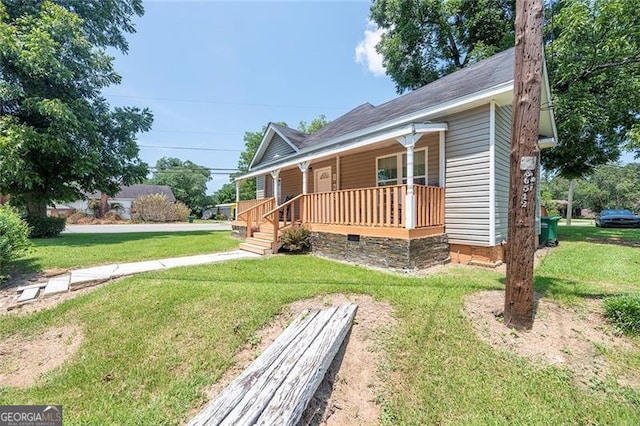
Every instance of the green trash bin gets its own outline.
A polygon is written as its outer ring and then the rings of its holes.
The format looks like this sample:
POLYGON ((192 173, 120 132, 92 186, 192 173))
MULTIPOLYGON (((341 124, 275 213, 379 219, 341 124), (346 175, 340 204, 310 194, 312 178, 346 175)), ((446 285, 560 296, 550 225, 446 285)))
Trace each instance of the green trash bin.
POLYGON ((548 241, 549 241, 549 217, 542 216, 541 219, 541 231, 540 235, 539 244, 541 246, 546 246, 548 241))
POLYGON ((554 247, 558 245, 557 236, 557 229, 558 223, 561 218, 560 216, 556 216, 552 217, 541 217, 541 224, 540 245, 550 247, 554 247))
POLYGON ((558 223, 561 218, 561 216, 553 216, 555 217, 550 217, 548 218, 549 228, 548 241, 548 245, 555 246, 559 245, 558 244, 557 235, 557 231, 558 223))
POLYGON ((194 222, 195 216, 188 216, 188 223, 192 223, 194 222))

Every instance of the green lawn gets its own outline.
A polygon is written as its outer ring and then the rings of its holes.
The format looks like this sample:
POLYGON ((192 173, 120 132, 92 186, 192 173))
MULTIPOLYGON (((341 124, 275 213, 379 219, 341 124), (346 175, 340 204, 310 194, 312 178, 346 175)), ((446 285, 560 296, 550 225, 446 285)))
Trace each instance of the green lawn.
MULTIPOLYGON (((418 278, 378 272, 308 256, 278 256, 265 259, 254 259, 149 273, 121 280, 51 309, 23 316, 5 316, 0 323, 0 337, 22 331, 35 334, 53 325, 76 324, 84 329, 85 339, 78 353, 69 363, 47 375, 38 385, 27 389, 0 388, 0 404, 57 403, 65 406, 65 424, 177 424, 184 421, 191 411, 205 401, 203 391, 219 379, 232 363, 233 354, 288 303, 298 299, 337 292, 366 293, 379 300, 387 300, 395 307, 399 325, 384 341, 389 360, 383 367, 386 387, 380 397, 383 408, 381 423, 389 425, 406 424, 640 424, 640 393, 629 388, 622 388, 608 380, 607 385, 590 390, 574 386, 569 371, 553 367, 545 368, 509 354, 495 350, 478 339, 462 312, 463 297, 474 291, 503 288, 504 276, 492 271, 452 267, 448 272, 418 278)), ((552 250, 536 271, 536 287, 554 298, 578 303, 584 298, 619 292, 639 291, 637 248, 609 244, 602 247, 564 239, 568 232, 560 228, 561 246, 552 250), (610 249, 627 259, 613 267, 591 267, 610 249)), ((611 355, 609 359, 638 369, 640 339, 635 339, 635 352, 611 355)))
POLYGON ((239 241, 231 237, 229 231, 192 231, 194 232, 154 233, 129 233, 109 234, 105 233, 87 234, 63 234, 59 237, 50 239, 33 239, 34 250, 20 262, 20 267, 24 270, 39 270, 55 268, 73 268, 120 262, 130 262, 153 259, 201 254, 236 249, 239 241))

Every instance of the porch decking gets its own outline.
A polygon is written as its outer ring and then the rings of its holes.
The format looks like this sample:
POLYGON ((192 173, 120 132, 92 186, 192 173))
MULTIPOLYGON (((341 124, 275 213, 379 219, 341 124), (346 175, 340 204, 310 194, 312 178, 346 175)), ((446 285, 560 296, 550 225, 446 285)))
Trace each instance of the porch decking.
POLYGON ((233 225, 247 228, 247 238, 251 238, 256 231, 264 232, 267 227, 273 239, 271 250, 277 252, 279 232, 291 226, 305 224, 311 231, 349 235, 356 235, 410 239, 433 235, 444 234, 444 188, 418 185, 414 185, 412 200, 410 200, 407 185, 395 185, 378 187, 353 189, 319 193, 301 194, 276 207, 275 198, 239 201, 237 218, 233 225), (407 219, 408 215, 413 215, 412 220, 414 227, 407 227, 407 219), (412 204, 414 211, 409 213, 406 209, 412 204))

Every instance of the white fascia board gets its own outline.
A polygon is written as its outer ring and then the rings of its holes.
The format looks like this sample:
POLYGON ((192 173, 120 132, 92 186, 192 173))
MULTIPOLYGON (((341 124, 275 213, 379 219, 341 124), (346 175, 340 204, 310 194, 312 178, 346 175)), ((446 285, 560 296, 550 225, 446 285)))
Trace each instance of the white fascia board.
POLYGON ((252 168, 257 158, 259 158, 263 155, 266 150, 267 145, 275 131, 270 123, 265 131, 264 135, 258 148, 249 166, 249 170, 252 168))
POLYGON ((363 139, 358 140, 353 143, 324 151, 314 152, 302 157, 287 162, 279 163, 273 167, 265 167, 238 177, 237 179, 246 179, 266 173, 274 169, 281 169, 295 165, 302 162, 311 161, 317 158, 331 156, 379 142, 407 135, 420 133, 439 132, 448 130, 447 123, 415 123, 396 128, 389 131, 376 134, 363 139))
MULTIPOLYGON (((499 95, 513 90, 514 84, 513 80, 488 88, 470 95, 429 107, 381 124, 350 133, 314 146, 298 151, 298 153, 303 153, 311 151, 317 151, 323 147, 351 140, 360 138, 419 119, 423 120, 438 114, 486 99, 488 100, 499 95)), ((313 154, 293 161, 280 164, 278 167, 287 167, 298 162, 306 161, 314 158, 313 154)), ((268 168, 263 169, 248 173, 241 178, 246 178, 253 177, 264 173, 268 168)), ((348 149, 342 149, 336 152, 341 152, 362 145, 358 144, 356 145, 349 145, 348 149)), ((322 153, 322 157, 328 154, 322 153)), ((253 167, 253 161, 249 168, 253 167)), ((403 134, 390 137, 402 136, 403 134)))

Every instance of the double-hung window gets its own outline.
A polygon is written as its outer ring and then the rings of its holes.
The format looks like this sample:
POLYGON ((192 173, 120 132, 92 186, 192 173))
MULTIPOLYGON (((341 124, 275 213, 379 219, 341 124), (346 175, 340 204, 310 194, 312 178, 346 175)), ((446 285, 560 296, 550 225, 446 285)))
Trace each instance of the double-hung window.
MULTIPOLYGON (((405 152, 377 158, 377 186, 382 186, 403 184, 407 184, 407 154, 405 152)), ((414 163, 413 167, 414 175, 414 184, 425 185, 427 180, 427 167, 426 163, 427 149, 414 150, 414 163)))

